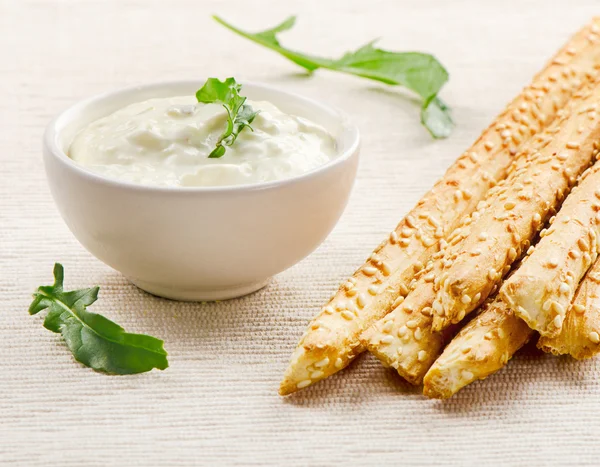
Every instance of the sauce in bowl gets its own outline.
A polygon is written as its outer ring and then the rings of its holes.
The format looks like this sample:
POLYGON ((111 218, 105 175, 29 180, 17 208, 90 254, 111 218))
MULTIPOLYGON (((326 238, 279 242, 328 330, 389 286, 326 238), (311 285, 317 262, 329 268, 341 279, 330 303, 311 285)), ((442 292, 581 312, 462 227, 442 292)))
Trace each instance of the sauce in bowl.
POLYGON ((308 172, 328 162, 337 155, 335 139, 322 127, 302 117, 284 113, 271 103, 264 101, 246 101, 259 113, 252 123, 253 132, 249 127, 243 130, 221 158, 208 158, 226 124, 227 114, 221 105, 198 103, 193 95, 167 98, 156 98, 130 105, 91 123, 76 135, 69 149, 68 156, 90 170, 108 177, 148 185, 190 187, 243 185, 285 179, 308 172))

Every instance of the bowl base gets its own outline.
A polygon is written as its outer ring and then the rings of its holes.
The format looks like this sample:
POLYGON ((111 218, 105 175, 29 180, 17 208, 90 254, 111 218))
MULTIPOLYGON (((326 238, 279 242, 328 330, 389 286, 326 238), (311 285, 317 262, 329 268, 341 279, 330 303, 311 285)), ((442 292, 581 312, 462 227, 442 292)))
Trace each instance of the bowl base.
POLYGON ((192 289, 181 289, 128 278, 129 281, 142 290, 156 296, 173 300, 182 301, 208 301, 225 300, 239 297, 250 294, 259 290, 267 285, 271 278, 265 280, 253 283, 217 289, 204 289, 200 288, 192 289))

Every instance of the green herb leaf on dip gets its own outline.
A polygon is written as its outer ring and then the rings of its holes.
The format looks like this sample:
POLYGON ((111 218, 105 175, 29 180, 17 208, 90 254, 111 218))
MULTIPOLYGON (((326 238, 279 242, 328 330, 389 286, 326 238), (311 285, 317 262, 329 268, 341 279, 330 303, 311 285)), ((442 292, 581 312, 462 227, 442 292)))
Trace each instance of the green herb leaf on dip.
POLYGON ((274 28, 255 33, 250 33, 239 29, 214 15, 215 20, 235 33, 277 52, 310 72, 322 68, 349 74, 381 82, 386 84, 403 86, 417 93, 423 100, 421 111, 421 122, 435 139, 448 137, 453 127, 450 110, 437 96, 441 88, 448 80, 448 72, 433 55, 417 52, 392 52, 374 47, 373 41, 355 51, 347 53, 339 59, 328 59, 305 54, 282 47, 277 38, 277 34, 290 29, 294 26, 296 17, 292 16, 274 28))
POLYGON ((209 154, 208 158, 221 158, 226 152, 225 146, 231 146, 235 141, 240 132, 247 127, 252 130, 251 124, 258 112, 253 110, 251 106, 245 103, 247 97, 243 97, 239 94, 242 87, 234 78, 228 78, 222 82, 215 78, 209 78, 196 95, 198 102, 205 103, 215 103, 222 104, 228 114, 227 124, 225 130, 219 138, 216 144, 216 148, 209 154))
POLYGON ((54 284, 50 286, 40 286, 34 294, 34 299, 29 309, 29 314, 34 315, 45 309, 49 309, 43 326, 53 332, 61 334, 76 360, 95 370, 112 374, 132 374, 146 372, 156 368, 163 370, 168 367, 167 354, 163 346, 163 341, 147 335, 126 333, 123 328, 101 315, 90 312, 86 309, 97 300, 99 287, 68 291, 63 290, 64 268, 57 262, 54 267, 54 284))

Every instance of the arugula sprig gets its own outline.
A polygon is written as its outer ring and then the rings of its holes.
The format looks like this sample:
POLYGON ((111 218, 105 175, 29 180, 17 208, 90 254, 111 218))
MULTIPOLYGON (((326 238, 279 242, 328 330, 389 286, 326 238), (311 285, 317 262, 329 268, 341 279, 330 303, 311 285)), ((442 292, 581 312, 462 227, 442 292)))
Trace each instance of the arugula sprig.
POLYGON ((45 309, 49 309, 44 321, 44 327, 53 332, 61 334, 76 360, 95 370, 111 374, 132 374, 146 372, 155 368, 163 370, 168 367, 167 354, 163 346, 163 341, 147 335, 126 333, 123 328, 101 315, 90 312, 86 309, 97 300, 99 287, 68 291, 63 289, 64 271, 62 264, 56 263, 54 267, 54 284, 49 286, 40 286, 34 294, 34 299, 29 309, 29 314, 34 315, 45 309))
POLYGON ((228 113, 226 128, 217 141, 215 149, 209 154, 208 158, 220 158, 226 153, 226 146, 231 146, 235 141, 240 132, 247 127, 252 130, 251 124, 258 113, 249 104, 245 104, 247 98, 240 95, 242 85, 237 83, 235 79, 232 77, 226 79, 222 82, 216 78, 209 78, 203 86, 197 91, 196 96, 198 102, 205 103, 221 103, 228 113))
POLYGON ((218 16, 212 16, 216 21, 232 31, 248 39, 277 52, 310 72, 322 68, 345 73, 381 82, 390 85, 401 85, 417 93, 423 100, 421 111, 421 122, 434 138, 446 138, 451 132, 453 125, 449 107, 438 97, 439 91, 447 81, 449 76, 447 71, 435 57, 429 54, 417 52, 392 52, 374 47, 374 40, 355 51, 347 53, 338 59, 329 59, 301 53, 281 46, 276 34, 289 30, 294 26, 296 17, 292 16, 273 28, 255 33, 244 31, 228 23, 218 16))

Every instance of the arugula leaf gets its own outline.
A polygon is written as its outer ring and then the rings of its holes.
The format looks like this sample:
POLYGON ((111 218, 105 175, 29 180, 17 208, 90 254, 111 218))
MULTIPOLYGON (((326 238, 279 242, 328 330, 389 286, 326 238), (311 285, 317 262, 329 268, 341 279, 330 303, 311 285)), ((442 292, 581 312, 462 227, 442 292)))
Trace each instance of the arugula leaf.
POLYGON ((246 127, 252 130, 251 124, 258 112, 253 110, 251 106, 245 103, 247 97, 242 97, 239 93, 242 87, 234 78, 228 78, 222 82, 215 78, 209 78, 196 95, 198 102, 207 103, 221 103, 228 113, 227 125, 225 130, 219 138, 216 144, 216 148, 209 154, 208 158, 221 158, 226 152, 225 146, 231 146, 235 141, 240 132, 246 127))
POLYGON ((417 93, 423 100, 421 111, 421 122, 435 139, 448 137, 454 125, 450 113, 450 109, 436 96, 448 79, 448 72, 433 55, 417 52, 392 52, 374 47, 373 41, 355 51, 347 53, 338 59, 328 59, 305 54, 282 47, 276 35, 294 27, 296 17, 292 16, 273 28, 255 33, 250 33, 239 29, 217 16, 212 16, 215 20, 235 33, 277 52, 310 72, 322 68, 345 73, 381 82, 386 84, 403 86, 417 93))
POLYGON ((55 333, 61 333, 76 360, 93 369, 111 374, 132 374, 146 372, 154 368, 163 370, 168 367, 167 354, 163 346, 163 341, 147 335, 126 333, 123 328, 101 315, 90 312, 85 308, 97 300, 99 287, 68 291, 63 290, 64 270, 62 264, 56 263, 54 267, 54 284, 50 286, 40 286, 34 294, 34 299, 29 309, 29 314, 34 315, 47 308, 48 312, 44 321, 44 327, 55 333))

